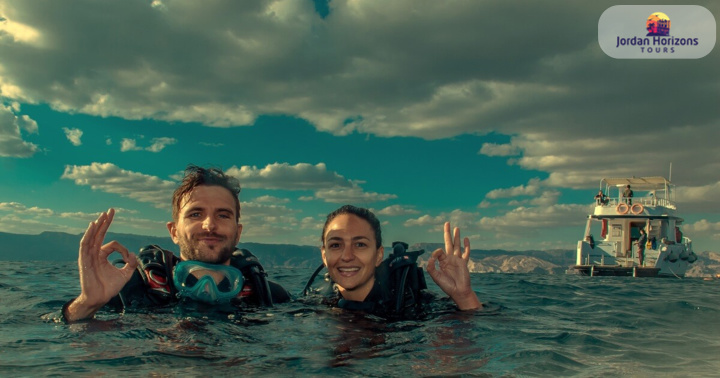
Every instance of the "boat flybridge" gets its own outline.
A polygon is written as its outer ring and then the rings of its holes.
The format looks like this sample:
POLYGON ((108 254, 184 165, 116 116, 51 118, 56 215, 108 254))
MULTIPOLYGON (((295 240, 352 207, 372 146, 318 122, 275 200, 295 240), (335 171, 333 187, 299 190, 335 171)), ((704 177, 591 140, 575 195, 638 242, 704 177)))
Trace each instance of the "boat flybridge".
POLYGON ((572 268, 579 274, 593 276, 632 276, 637 277, 668 276, 683 277, 690 264, 697 260, 690 239, 682 235, 681 228, 683 221, 676 213, 675 191, 674 184, 662 177, 633 177, 631 178, 603 178, 600 183, 600 190, 595 198, 594 212, 588 218, 583 240, 578 241, 576 263, 572 268), (640 229, 646 231, 646 242, 643 249, 637 244, 641 237, 640 229), (594 235, 600 236, 597 240, 594 235))

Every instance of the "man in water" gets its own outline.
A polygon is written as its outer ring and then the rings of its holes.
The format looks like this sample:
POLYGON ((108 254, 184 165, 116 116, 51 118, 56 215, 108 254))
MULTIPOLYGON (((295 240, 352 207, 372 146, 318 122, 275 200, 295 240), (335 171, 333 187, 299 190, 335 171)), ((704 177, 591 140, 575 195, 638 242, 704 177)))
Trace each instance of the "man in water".
POLYGON ((156 246, 141 252, 141 260, 115 240, 103 245, 106 233, 114 217, 114 209, 103 212, 96 221, 90 223, 80 243, 78 263, 81 289, 80 295, 63 306, 62 315, 67 322, 91 318, 101 308, 112 301, 114 305, 124 307, 132 303, 147 305, 162 305, 177 302, 179 296, 211 303, 228 302, 245 302, 269 305, 290 300, 288 292, 278 284, 264 280, 264 272, 253 255, 235 249, 241 234, 239 194, 240 188, 238 181, 216 169, 208 169, 190 165, 186 170, 184 179, 173 195, 173 221, 166 224, 173 242, 180 247, 180 259, 156 246), (119 252, 125 264, 118 268, 108 261, 108 255, 119 252), (248 265, 247 260, 256 262, 248 265))
MULTIPOLYGON (((389 284, 378 284, 384 277, 380 277, 377 269, 383 261, 384 251, 379 220, 368 210, 350 205, 346 205, 329 214, 322 231, 322 259, 337 290, 337 307, 363 310, 383 316, 393 312, 392 303, 387 294, 389 284)), ((481 308, 482 304, 471 287, 468 265, 470 250, 469 238, 464 238, 464 248, 461 248, 459 228, 455 228, 453 237, 449 223, 444 224, 445 251, 441 248, 434 251, 428 261, 427 271, 435 283, 450 297, 460 310, 472 310, 481 308)))

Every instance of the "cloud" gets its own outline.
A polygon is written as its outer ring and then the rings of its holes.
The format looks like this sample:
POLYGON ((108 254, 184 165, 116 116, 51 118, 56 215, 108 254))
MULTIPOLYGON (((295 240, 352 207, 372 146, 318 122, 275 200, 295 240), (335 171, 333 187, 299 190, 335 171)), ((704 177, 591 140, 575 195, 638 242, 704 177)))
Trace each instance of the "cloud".
POLYGON ((22 139, 21 131, 23 130, 29 133, 38 133, 38 128, 37 123, 26 115, 18 117, 14 114, 15 109, 9 106, 6 106, 0 103, 0 157, 4 157, 27 158, 33 156, 39 149, 37 145, 27 142, 22 139))
MULTIPOLYGON (((546 206, 520 206, 497 216, 484 216, 476 212, 467 212, 457 208, 451 212, 444 212, 437 215, 426 214, 417 218, 406 220, 404 227, 426 227, 429 234, 442 232, 444 222, 449 221, 453 227, 459 227, 462 234, 473 240, 482 241, 484 248, 507 248, 516 250, 520 248, 539 249, 537 241, 547 239, 538 237, 542 234, 547 234, 561 229, 576 228, 581 220, 585 218, 591 209, 588 205, 564 204, 555 204, 546 206)), ((573 245, 574 241, 562 239, 550 242, 548 246, 552 248, 567 248, 573 245)), ((478 249, 478 243, 473 247, 478 249)))
POLYGON ((70 129, 70 128, 63 127, 63 130, 66 136, 66 137, 74 146, 78 146, 82 145, 82 143, 81 138, 83 134, 82 130, 75 128, 70 129))
POLYGON ((11 213, 33 216, 40 216, 45 217, 54 215, 54 212, 52 210, 45 208, 31 207, 29 208, 22 204, 17 202, 0 202, 0 211, 13 212, 11 213))
POLYGON ((2 16, 0 16, 0 38, 9 37, 16 43, 32 45, 40 47, 41 37, 39 31, 28 25, 18 22, 12 20, 2 16))
POLYGON ((29 116, 25 115, 22 115, 22 116, 18 118, 18 124, 21 129, 23 129, 29 133, 33 133, 34 134, 38 133, 38 125, 36 121, 32 120, 29 116))
POLYGON ((0 215, 0 232, 23 234, 38 234, 45 231, 62 232, 77 234, 81 232, 82 228, 53 223, 44 218, 30 218, 26 215, 22 216, 15 214, 0 215))
POLYGON ((245 241, 249 238, 268 237, 279 235, 288 235, 297 231, 299 221, 296 216, 300 212, 281 205, 269 205, 251 202, 241 203, 241 222, 243 225, 243 230, 242 234, 245 241))
POLYGON ((410 206, 395 205, 391 205, 380 210, 376 212, 378 215, 395 216, 410 215, 419 213, 419 211, 410 206))
POLYGON ((163 137, 159 138, 154 138, 151 140, 152 144, 146 148, 147 151, 154 152, 159 152, 163 150, 166 146, 171 145, 177 143, 177 139, 169 137, 163 137))
MULTIPOLYGON (((532 119, 547 120, 563 101, 599 96, 625 78, 611 75, 617 67, 641 74, 649 69, 629 67, 621 62, 608 65, 591 30, 566 33, 581 20, 597 24, 597 17, 610 3, 556 5, 569 10, 565 13, 543 4, 526 5, 519 9, 511 4, 459 2, 450 7, 430 2, 421 4, 407 0, 388 7, 382 1, 334 1, 331 15, 323 20, 310 2, 270 2, 259 6, 220 1, 206 6, 189 5, 155 6, 151 4, 85 3, 86 11, 69 15, 61 22, 46 15, 37 4, 12 4, 16 13, 26 19, 8 21, 26 25, 58 49, 78 58, 64 64, 61 52, 41 51, 47 59, 34 62, 27 72, 20 71, 20 59, 7 59, 8 79, 32 95, 66 108, 138 119, 143 117, 176 121, 195 121, 217 126, 249 124, 260 113, 304 114, 321 128, 338 133, 354 129, 381 134, 446 136, 488 127, 492 120, 501 127, 512 127, 532 119), (71 78, 44 89, 31 75, 42 68, 47 69, 46 77, 71 78), (512 23, 514 32, 497 35, 516 19, 532 20, 537 16, 549 21, 541 31, 532 22, 512 23), (92 17, 96 14, 113 14, 117 16, 100 26, 92 17), (200 52, 183 60, 177 59, 177 50, 200 52), (605 74, 599 79, 580 75, 591 69, 605 74), (104 44, 120 35, 126 40, 124 44, 104 44), (542 43, 526 38, 534 32, 542 43), (383 17, 368 17, 381 9, 383 17), (166 41, 163 49, 156 48, 158 41, 166 41), (586 60, 598 60, 592 66, 586 60), (132 26, 125 21, 132 16, 132 26), (97 71, 106 75, 89 75, 97 71)), ((2 53, 24 51, 28 54, 39 54, 22 43, 8 43, 2 53)), ((657 99, 664 97, 650 91, 643 97, 657 99)), ((680 86, 682 81, 673 80, 668 85, 680 86)), ((647 106, 645 98, 635 101, 647 106)))
POLYGON ((484 143, 478 153, 483 155, 490 156, 514 156, 519 154, 520 150, 515 146, 507 144, 484 143))
POLYGON ((158 208, 169 208, 170 202, 176 183, 145 174, 124 170, 111 163, 95 163, 85 166, 67 165, 61 178, 73 180, 76 185, 89 186, 94 190, 115 194, 142 202, 149 203, 158 208))
POLYGON ((288 223, 295 223, 296 219, 293 215, 299 211, 294 210, 282 205, 269 205, 252 202, 247 202, 245 203, 241 203, 241 217, 244 221, 251 220, 254 218, 261 218, 267 221, 274 221, 288 223))
POLYGON ((478 225, 487 230, 514 229, 519 232, 523 229, 552 228, 562 226, 574 225, 578 224, 578 219, 582 220, 586 217, 590 209, 588 205, 570 204, 558 204, 553 206, 543 207, 518 207, 500 216, 494 217, 483 217, 478 220, 478 225))
POLYGON ((687 223, 683 225, 682 229, 684 233, 692 238, 704 238, 708 237, 715 240, 720 240, 720 222, 711 222, 705 219, 702 219, 694 223, 687 223))
POLYGON ((521 185, 506 189, 496 189, 492 190, 486 194, 485 198, 492 199, 508 198, 522 196, 531 196, 535 195, 539 192, 541 187, 539 179, 536 178, 529 181, 528 185, 521 185))
POLYGON ((319 230, 317 231, 322 230, 322 229, 324 225, 324 220, 319 220, 315 218, 311 217, 305 217, 300 220, 300 228, 302 229, 319 230))
POLYGON ((675 193, 676 199, 678 203, 678 207, 684 211, 692 211, 711 212, 715 213, 720 212, 720 204, 717 200, 720 196, 720 181, 708 184, 699 186, 677 186, 675 193))
POLYGON ((236 177, 240 181, 242 186, 246 188, 280 189, 289 190, 314 190, 341 187, 351 187, 352 183, 336 172, 328 171, 324 163, 319 163, 315 165, 304 163, 300 163, 293 165, 286 163, 274 163, 260 169, 255 166, 243 166, 239 168, 233 166, 225 172, 229 175, 236 177))
POLYGON ((494 189, 487 193, 484 200, 478 205, 478 208, 489 208, 494 204, 486 199, 500 199, 520 197, 527 197, 521 199, 508 201, 506 205, 516 207, 529 205, 536 206, 550 206, 556 204, 561 194, 559 191, 547 188, 544 182, 537 178, 529 179, 528 185, 521 185, 509 188, 494 189))
MULTIPOLYGON (((328 17, 319 16, 311 2, 278 1, 259 4, 220 0, 207 4, 161 2, 102 2, 77 0, 84 10, 53 18, 64 9, 61 3, 14 2, 5 6, 2 28, 0 94, 14 101, 49 104, 59 111, 126 118, 198 123, 216 127, 252 125, 260 114, 283 114, 305 119, 318 129, 342 136, 353 132, 387 136, 411 136, 431 139, 492 133, 511 137, 510 143, 481 145, 480 154, 504 159, 524 169, 549 173, 548 186, 585 188, 596 185, 598 176, 664 175, 671 161, 678 168, 675 180, 693 186, 716 182, 720 153, 713 142, 720 137, 720 117, 717 112, 718 85, 717 48, 704 59, 685 61, 656 59, 651 66, 608 58, 597 45, 597 16, 614 3, 610 1, 518 4, 507 2, 453 2, 451 7, 441 3, 398 0, 389 6, 386 1, 333 1, 328 17), (96 14, 113 14, 112 18, 98 25, 96 14), (658 78, 662 78, 662 91, 648 88, 658 78), (535 23, 516 20, 543 20, 541 29, 535 23)), ((703 0, 698 3, 717 15, 720 8, 717 2, 703 0)))
POLYGON ((152 138, 150 146, 144 148, 138 147, 135 139, 127 138, 122 139, 121 144, 121 152, 134 151, 144 150, 157 153, 163 150, 166 146, 171 145, 177 143, 177 139, 169 137, 161 137, 159 138, 152 138))
MULTIPOLYGON (((22 234, 37 234, 47 231, 64 232, 74 234, 82 233, 89 222, 95 221, 101 212, 60 212, 47 208, 31 207, 15 202, 0 202, 0 232, 6 232, 22 234)), ((166 222, 133 217, 126 217, 125 214, 134 214, 138 211, 117 208, 113 223, 114 229, 121 228, 128 231, 138 231, 142 234, 147 234, 149 230, 164 230, 166 222)))
POLYGON ((427 214, 417 218, 408 220, 404 222, 404 227, 412 227, 416 226, 429 227, 433 232, 438 231, 442 231, 445 222, 450 222, 452 227, 459 227, 465 229, 471 228, 479 214, 477 213, 466 212, 459 209, 456 209, 448 213, 444 212, 435 216, 427 215, 427 214))
POLYGON ((121 140, 121 152, 133 151, 142 150, 142 148, 137 147, 135 139, 125 138, 121 140))
MULTIPOLYGON (((5 212, 9 212, 13 214, 31 217, 44 218, 54 217, 81 221, 84 223, 96 220, 100 214, 100 212, 87 213, 85 212, 56 212, 49 208, 29 207, 23 204, 16 202, 0 202, 0 211, 5 212)), ((118 208, 115 209, 116 214, 127 214, 137 213, 137 211, 118 208)))
POLYGON ((281 198, 273 196, 267 195, 263 195, 265 196, 260 196, 254 199, 253 201, 259 203, 285 204, 291 201, 290 200, 286 198, 281 198))
POLYGON ((329 203, 339 203, 346 204, 350 203, 361 204, 365 204, 384 201, 397 198, 397 196, 393 194, 384 194, 372 192, 364 192, 363 189, 357 186, 354 186, 349 188, 343 188, 323 189, 315 191, 315 198, 323 200, 329 203))
POLYGON ((521 200, 513 200, 508 202, 507 205, 512 206, 522 206, 526 205, 541 206, 548 206, 556 204, 561 193, 559 191, 551 190, 541 192, 538 196, 532 198, 521 200))

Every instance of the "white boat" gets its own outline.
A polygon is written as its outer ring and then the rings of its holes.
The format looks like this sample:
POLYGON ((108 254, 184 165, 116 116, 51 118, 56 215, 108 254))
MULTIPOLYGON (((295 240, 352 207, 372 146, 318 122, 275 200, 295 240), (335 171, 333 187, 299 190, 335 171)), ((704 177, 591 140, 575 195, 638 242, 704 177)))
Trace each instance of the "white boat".
POLYGON ((572 266, 576 273, 592 276, 624 276, 647 277, 662 276, 683 277, 690 264, 698 259, 692 248, 692 240, 682 235, 681 228, 683 221, 677 214, 674 185, 663 177, 633 177, 631 178, 606 178, 601 180, 593 214, 589 215, 583 240, 578 242, 576 264, 572 266), (640 237, 640 229, 645 229, 647 236, 647 242, 644 251, 644 262, 640 262, 637 242, 640 237), (622 194, 629 184, 633 197, 626 197, 622 194))

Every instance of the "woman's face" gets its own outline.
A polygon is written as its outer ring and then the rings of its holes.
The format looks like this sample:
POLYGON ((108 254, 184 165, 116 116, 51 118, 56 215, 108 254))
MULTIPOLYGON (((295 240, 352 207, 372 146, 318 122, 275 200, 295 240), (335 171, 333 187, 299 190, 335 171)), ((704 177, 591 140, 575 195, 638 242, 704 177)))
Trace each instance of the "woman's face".
POLYGON ((375 269, 382 261, 384 254, 384 247, 376 247, 375 233, 370 224, 365 220, 353 214, 342 214, 337 216, 329 223, 323 236, 322 257, 324 263, 328 269, 331 278, 337 285, 343 297, 347 300, 362 301, 367 297, 373 286, 375 269))

